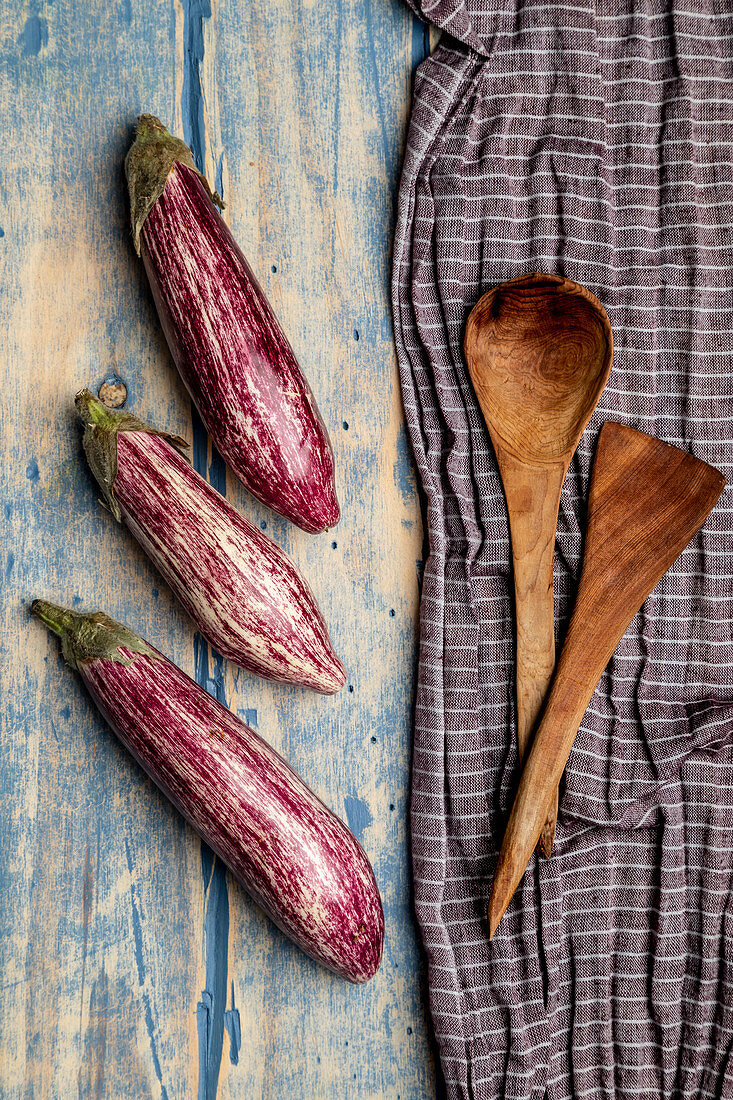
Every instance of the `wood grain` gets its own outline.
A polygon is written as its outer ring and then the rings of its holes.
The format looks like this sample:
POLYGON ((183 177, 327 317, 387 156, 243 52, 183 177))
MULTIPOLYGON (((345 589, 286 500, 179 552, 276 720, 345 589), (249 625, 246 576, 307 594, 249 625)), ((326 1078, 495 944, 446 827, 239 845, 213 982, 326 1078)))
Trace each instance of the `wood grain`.
POLYGON ((3 591, 2 856, 2 965, 0 1088, 3 1097, 219 1098, 432 1098, 435 1088, 411 900, 406 822, 421 532, 419 510, 398 390, 388 298, 389 259, 394 199, 404 140, 412 69, 426 49, 423 29, 398 0, 351 0, 333 5, 191 0, 165 5, 61 1, 1 9, 0 93, 5 107, 0 216, 4 342, 2 424, 6 586, 3 591), (105 611, 141 632, 257 729, 356 831, 373 862, 386 906, 385 962, 375 980, 357 991, 317 966, 284 938, 212 860, 198 838, 115 742, 75 677, 60 667, 56 644, 27 616, 24 603, 36 595, 105 611), (227 219, 273 305, 313 387, 333 440, 343 521, 325 537, 306 536, 253 501, 224 471, 191 418, 190 402, 169 359, 140 262, 131 248, 122 164, 135 116, 152 110, 202 153, 211 182, 223 189, 227 219), (327 700, 230 669, 194 637, 191 625, 132 538, 101 509, 81 449, 72 396, 85 383, 95 391, 107 379, 127 385, 127 409, 193 441, 196 464, 295 559, 313 588, 349 672, 349 689, 327 700))
POLYGON ((702 525, 726 485, 723 474, 685 451, 610 420, 601 429, 591 479, 583 565, 577 598, 546 706, 525 766, 501 848, 489 904, 489 922, 492 937, 525 870, 585 712, 602 673, 628 627, 649 594, 702 525))
MULTIPOLYGON (((612 336, 608 317, 595 296, 574 281, 553 275, 534 273, 497 286, 483 296, 469 315, 464 342, 469 372, 491 436, 503 484, 509 516, 515 589, 517 734, 520 763, 524 760, 553 673, 555 658, 553 568, 560 495, 572 457, 609 376, 612 359, 612 336)), ((556 791, 541 837, 541 849, 548 858, 552 851, 558 808, 556 791)))

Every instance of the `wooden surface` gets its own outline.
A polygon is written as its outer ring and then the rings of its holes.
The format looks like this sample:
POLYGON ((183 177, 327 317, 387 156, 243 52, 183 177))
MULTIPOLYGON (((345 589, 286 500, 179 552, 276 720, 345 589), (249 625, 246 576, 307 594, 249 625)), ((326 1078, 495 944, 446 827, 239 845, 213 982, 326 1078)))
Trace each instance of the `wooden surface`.
POLYGON ((22 1098, 360 1098, 418 1100, 436 1093, 424 995, 424 973, 413 920, 406 825, 418 586, 423 551, 419 509, 397 383, 388 295, 394 201, 406 130, 412 70, 430 48, 427 33, 399 0, 342 0, 334 6, 312 2, 175 0, 167 2, 31 0, 0 8, 0 90, 4 112, 0 190, 3 346, 4 535, 1 856, 0 1096, 22 1098), (273 744, 358 834, 373 862, 385 905, 387 934, 383 968, 369 985, 354 989, 309 960, 268 922, 112 737, 42 626, 30 620, 24 605, 34 596, 105 611, 136 629, 211 689, 273 744), (334 443, 343 521, 328 535, 310 537, 255 503, 211 454, 167 353, 142 268, 131 247, 121 162, 139 112, 152 110, 190 143, 227 202, 226 217, 268 294, 312 384, 334 443), (81 451, 72 395, 118 375, 127 384, 129 411, 194 441, 194 462, 293 556, 313 585, 349 674, 348 688, 331 700, 236 672, 207 651, 130 535, 101 508, 81 451))
POLYGON ((687 452, 621 424, 607 420, 600 432, 591 477, 582 571, 574 609, 545 708, 527 759, 503 840, 489 902, 489 923, 492 937, 527 866, 584 715, 600 677, 631 622, 657 583, 703 524, 726 485, 722 473, 687 452))
MULTIPOLYGON (((555 664, 553 564, 561 490, 574 452, 608 379, 612 360, 612 336, 608 316, 596 297, 577 283, 554 275, 530 274, 500 285, 485 294, 471 312, 466 326, 465 349, 469 372, 488 427, 499 466, 509 514, 515 591, 517 732, 519 756, 523 761, 551 680, 555 664)), ((552 855, 558 808, 557 791, 540 839, 544 856, 552 855)))

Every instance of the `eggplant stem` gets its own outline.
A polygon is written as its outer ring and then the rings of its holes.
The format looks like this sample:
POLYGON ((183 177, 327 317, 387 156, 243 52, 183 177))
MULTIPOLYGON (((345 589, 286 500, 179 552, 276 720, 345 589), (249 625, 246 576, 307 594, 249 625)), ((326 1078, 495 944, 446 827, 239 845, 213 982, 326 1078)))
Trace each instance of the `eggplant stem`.
POLYGON ((31 603, 30 612, 41 621, 59 637, 63 637, 74 624, 74 620, 78 618, 77 613, 44 600, 36 599, 31 603))
POLYGON ((114 428, 119 417, 109 411, 97 397, 87 388, 83 388, 75 395, 75 406, 79 416, 84 424, 98 426, 106 429, 114 428))
POLYGON ((79 613, 43 600, 34 600, 29 610, 60 638, 64 658, 72 667, 79 669, 82 664, 99 659, 104 659, 123 664, 130 664, 139 655, 159 659, 164 659, 136 633, 101 612, 79 613), (121 649, 127 650, 133 656, 127 656, 121 649))

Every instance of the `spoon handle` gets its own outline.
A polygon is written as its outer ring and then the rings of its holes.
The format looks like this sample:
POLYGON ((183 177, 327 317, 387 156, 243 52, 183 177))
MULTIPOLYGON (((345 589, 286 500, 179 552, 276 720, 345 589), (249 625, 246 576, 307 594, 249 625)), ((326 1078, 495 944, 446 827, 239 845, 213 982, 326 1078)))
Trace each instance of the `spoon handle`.
MULTIPOLYGON (((555 662, 553 569, 555 538, 561 489, 565 475, 565 465, 530 466, 497 447, 500 470, 509 507, 516 608, 516 682, 518 747, 520 762, 524 761, 553 673, 555 662)), ((554 840, 558 804, 556 791, 540 837, 541 850, 546 857, 550 856, 554 840)))

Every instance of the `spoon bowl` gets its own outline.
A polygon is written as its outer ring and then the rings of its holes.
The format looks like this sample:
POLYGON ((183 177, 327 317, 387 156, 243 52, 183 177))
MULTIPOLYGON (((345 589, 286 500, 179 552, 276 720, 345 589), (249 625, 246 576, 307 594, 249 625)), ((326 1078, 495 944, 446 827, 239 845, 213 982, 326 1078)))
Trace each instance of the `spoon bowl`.
POLYGON ((578 284, 556 276, 535 274, 501 285, 484 295, 472 312, 466 328, 465 347, 471 377, 494 444, 523 461, 537 465, 554 464, 565 459, 567 467, 609 376, 612 341, 610 326, 605 310, 594 296, 578 284))
MULTIPOLYGON (((516 610, 517 716, 519 757, 523 760, 553 672, 555 660, 554 633, 553 562, 560 493, 573 454, 610 374, 612 358, 612 334, 607 314, 593 294, 573 281, 549 274, 532 274, 497 286, 482 297, 469 316, 463 341, 468 368, 495 450, 506 497, 512 545, 516 610)), ((557 794, 539 841, 546 856, 552 851, 557 810, 557 794)))

